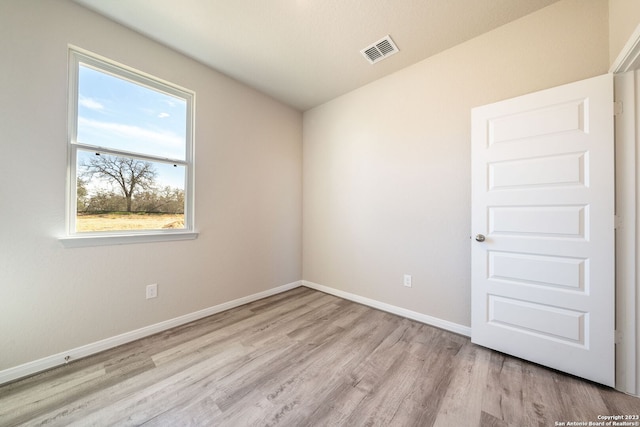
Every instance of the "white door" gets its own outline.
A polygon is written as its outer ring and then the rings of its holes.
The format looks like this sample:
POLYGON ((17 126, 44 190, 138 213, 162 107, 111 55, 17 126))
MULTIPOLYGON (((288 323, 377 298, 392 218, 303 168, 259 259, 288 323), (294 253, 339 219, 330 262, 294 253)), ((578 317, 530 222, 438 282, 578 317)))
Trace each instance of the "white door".
POLYGON ((598 77, 476 108, 472 112, 472 342, 609 386, 614 386, 614 172, 613 75, 603 75, 598 77))

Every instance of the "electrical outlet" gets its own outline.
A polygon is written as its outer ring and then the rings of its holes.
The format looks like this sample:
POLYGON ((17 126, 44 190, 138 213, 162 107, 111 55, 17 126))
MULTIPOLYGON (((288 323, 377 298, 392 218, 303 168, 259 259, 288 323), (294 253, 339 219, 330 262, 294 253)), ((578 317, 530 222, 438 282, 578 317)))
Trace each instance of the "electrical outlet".
POLYGON ((412 287, 412 276, 408 274, 405 274, 404 277, 403 285, 406 287, 412 287))
POLYGON ((157 296, 158 291, 157 288, 157 284, 151 284, 146 286, 146 299, 156 298, 157 296))

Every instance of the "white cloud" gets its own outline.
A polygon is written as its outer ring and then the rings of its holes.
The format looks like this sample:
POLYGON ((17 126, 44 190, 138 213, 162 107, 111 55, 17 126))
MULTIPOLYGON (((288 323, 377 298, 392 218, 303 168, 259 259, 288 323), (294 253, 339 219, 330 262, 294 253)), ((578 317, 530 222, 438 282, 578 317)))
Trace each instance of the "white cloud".
POLYGON ((83 97, 81 94, 79 101, 78 100, 79 105, 93 110, 102 110, 104 107, 101 103, 91 98, 83 97))
POLYGON ((157 115, 158 118, 165 118, 170 116, 171 115, 165 112, 163 112, 157 115))
MULTIPOLYGON (((131 151, 140 151, 131 148, 130 144, 150 144, 156 147, 153 151, 158 152, 158 147, 164 147, 162 151, 169 157, 180 157, 184 154, 185 139, 171 131, 160 131, 142 128, 137 126, 127 125, 119 123, 106 122, 79 117, 78 122, 79 133, 85 133, 88 135, 99 135, 99 138, 105 138, 112 142, 108 145, 114 148, 122 148, 131 151), (118 141, 117 147, 112 145, 113 141, 118 141)), ((98 141, 89 142, 88 140, 84 142, 100 145, 98 141)))

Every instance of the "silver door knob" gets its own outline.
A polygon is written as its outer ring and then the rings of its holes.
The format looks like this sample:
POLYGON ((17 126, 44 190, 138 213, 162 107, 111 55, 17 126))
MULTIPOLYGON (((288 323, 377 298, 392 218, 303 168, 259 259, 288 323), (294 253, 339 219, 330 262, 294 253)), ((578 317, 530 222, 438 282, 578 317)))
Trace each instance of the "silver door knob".
POLYGON ((477 234, 475 237, 475 240, 479 242, 484 242, 485 240, 485 236, 481 234, 477 234))

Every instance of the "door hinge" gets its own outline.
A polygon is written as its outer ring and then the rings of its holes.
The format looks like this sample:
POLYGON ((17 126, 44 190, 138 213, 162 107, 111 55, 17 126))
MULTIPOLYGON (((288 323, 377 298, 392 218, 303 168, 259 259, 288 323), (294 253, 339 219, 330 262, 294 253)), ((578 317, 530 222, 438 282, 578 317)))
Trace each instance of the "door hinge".
POLYGON ((614 215, 614 229, 619 229, 623 227, 623 220, 622 216, 618 215, 614 215))
POLYGON ((614 333, 614 344, 621 344, 623 340, 623 336, 622 331, 615 330, 614 333))
POLYGON ((617 116, 622 114, 623 112, 623 105, 622 101, 614 101, 614 116, 617 116))

